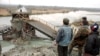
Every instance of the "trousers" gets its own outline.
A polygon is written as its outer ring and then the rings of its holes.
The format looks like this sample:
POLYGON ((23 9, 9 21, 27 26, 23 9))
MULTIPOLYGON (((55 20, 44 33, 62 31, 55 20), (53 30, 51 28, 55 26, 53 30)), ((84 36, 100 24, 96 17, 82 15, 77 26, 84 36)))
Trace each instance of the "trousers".
POLYGON ((68 46, 60 46, 59 44, 57 48, 58 52, 58 56, 67 56, 68 48, 68 46))

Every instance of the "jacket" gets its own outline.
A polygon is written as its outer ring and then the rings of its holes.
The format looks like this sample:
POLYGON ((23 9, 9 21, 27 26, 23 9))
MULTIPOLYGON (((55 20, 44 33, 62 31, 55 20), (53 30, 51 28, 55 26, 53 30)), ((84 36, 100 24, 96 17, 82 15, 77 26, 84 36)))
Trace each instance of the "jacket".
POLYGON ((71 27, 67 26, 68 25, 63 25, 58 31, 56 41, 58 44, 58 45, 63 46, 68 46, 72 38, 72 31, 71 27))
POLYGON ((83 25, 89 25, 88 21, 82 21, 83 25))
POLYGON ((99 44, 98 46, 99 43, 97 41, 99 33, 97 32, 92 32, 87 39, 85 47, 85 53, 88 53, 94 55, 98 55, 99 53, 99 44))

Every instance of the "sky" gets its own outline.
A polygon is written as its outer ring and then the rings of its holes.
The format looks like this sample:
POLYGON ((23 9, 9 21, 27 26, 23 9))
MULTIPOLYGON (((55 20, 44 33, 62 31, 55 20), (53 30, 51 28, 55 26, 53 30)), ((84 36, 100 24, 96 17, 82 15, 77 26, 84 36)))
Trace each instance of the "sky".
POLYGON ((57 6, 70 7, 80 7, 93 8, 100 8, 99 4, 100 6, 100 0, 0 0, 0 4, 11 4, 24 5, 37 5, 41 6, 39 5, 44 6, 57 6))

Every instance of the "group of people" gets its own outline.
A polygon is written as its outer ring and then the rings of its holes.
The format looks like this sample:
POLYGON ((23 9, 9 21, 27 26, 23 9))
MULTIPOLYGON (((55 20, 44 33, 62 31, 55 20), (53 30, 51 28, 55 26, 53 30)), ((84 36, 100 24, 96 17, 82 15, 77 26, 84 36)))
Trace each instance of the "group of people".
MULTIPOLYGON (((58 30, 56 40, 55 40, 57 47, 58 52, 58 56, 70 56, 69 53, 69 46, 72 40, 73 36, 73 30, 69 25, 69 19, 68 18, 64 18, 63 21, 63 26, 58 30)), ((99 33, 98 28, 99 30, 99 25, 96 23, 94 23, 94 24, 90 26, 90 33, 89 33, 84 46, 83 51, 84 49, 83 56, 97 56, 99 53, 99 46, 98 39, 99 33)), ((88 22, 86 17, 82 17, 82 20, 81 25, 84 26, 89 26, 89 22, 88 22)))

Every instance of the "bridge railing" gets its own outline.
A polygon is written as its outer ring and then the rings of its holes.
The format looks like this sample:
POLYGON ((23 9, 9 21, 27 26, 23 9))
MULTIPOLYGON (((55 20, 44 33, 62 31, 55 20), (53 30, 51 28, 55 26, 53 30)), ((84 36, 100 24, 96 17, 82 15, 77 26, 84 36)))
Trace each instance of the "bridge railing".
POLYGON ((35 20, 40 22, 48 26, 54 30, 57 31, 59 29, 57 27, 51 24, 44 20, 39 18, 34 17, 32 18, 31 19, 31 20, 35 20))

